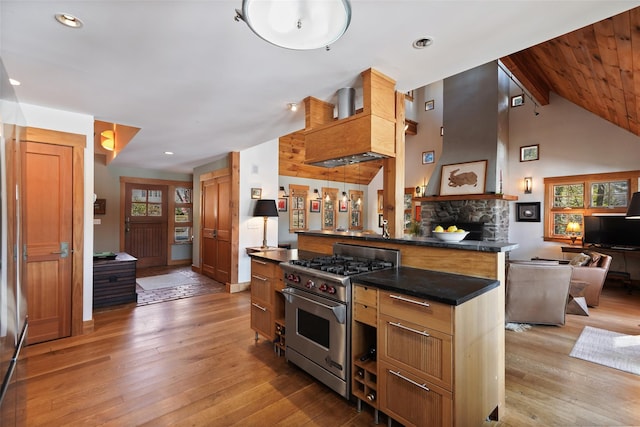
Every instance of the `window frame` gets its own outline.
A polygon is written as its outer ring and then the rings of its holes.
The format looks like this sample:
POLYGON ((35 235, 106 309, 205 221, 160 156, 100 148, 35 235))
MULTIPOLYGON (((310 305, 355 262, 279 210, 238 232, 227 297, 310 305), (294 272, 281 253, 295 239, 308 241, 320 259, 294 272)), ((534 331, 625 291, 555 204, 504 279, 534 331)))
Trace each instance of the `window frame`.
POLYGON ((626 213, 628 204, 633 193, 638 191, 640 178, 640 171, 615 172, 554 177, 544 178, 544 189, 545 193, 544 200, 544 233, 543 237, 544 241, 553 241, 565 243, 570 242, 570 238, 566 236, 554 234, 554 214, 561 213, 580 215, 584 218, 585 216, 602 215, 623 215, 626 213), (591 204, 591 185, 595 183, 606 182, 614 182, 617 181, 627 181, 629 193, 628 195, 627 206, 610 208, 611 207, 593 207, 591 204), (583 206, 579 208, 557 208, 553 207, 554 201, 554 187, 558 185, 570 185, 572 184, 582 184, 584 189, 583 194, 583 206))

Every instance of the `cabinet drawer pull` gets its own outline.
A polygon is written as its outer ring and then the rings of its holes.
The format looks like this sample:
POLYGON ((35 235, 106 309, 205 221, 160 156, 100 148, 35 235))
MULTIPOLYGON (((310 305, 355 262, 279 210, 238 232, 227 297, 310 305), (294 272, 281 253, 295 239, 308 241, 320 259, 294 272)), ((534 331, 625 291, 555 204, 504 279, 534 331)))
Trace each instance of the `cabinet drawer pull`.
POLYGON ((424 390, 425 391, 430 392, 430 389, 425 385, 427 384, 420 384, 404 376, 399 372, 401 371, 395 372, 391 370, 388 370, 388 372, 418 387, 424 390))
POLYGON ((389 297, 395 299, 406 302, 418 305, 425 307, 430 307, 430 304, 426 302, 413 300, 413 299, 406 298, 399 295, 396 295, 390 294, 389 297))
POLYGON ((267 309, 266 308, 259 305, 255 303, 252 303, 252 307, 253 306, 263 311, 264 312, 266 312, 267 309))
POLYGON ((429 338, 430 334, 425 331, 419 331, 409 327, 405 326, 400 323, 392 322, 388 322, 390 325, 409 331, 429 338))
POLYGON ((253 278, 263 281, 267 281, 269 279, 264 277, 263 277, 253 274, 255 275, 252 275, 253 278))
POLYGON ((253 261, 256 263, 263 265, 267 265, 267 262, 261 261, 254 259, 253 261))

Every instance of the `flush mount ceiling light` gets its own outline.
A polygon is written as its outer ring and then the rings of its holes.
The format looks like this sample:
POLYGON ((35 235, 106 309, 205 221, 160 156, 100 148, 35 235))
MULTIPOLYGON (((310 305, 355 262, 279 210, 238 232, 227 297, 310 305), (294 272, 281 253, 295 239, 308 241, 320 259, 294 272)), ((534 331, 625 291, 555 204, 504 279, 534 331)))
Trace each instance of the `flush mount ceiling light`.
POLYGON ((289 103, 288 105, 287 103, 287 107, 290 111, 294 112, 297 111, 298 107, 297 103, 289 103))
POLYGON ((310 50, 326 47, 338 40, 346 31, 349 26, 351 17, 351 9, 349 0, 292 0, 288 1, 276 0, 243 0, 241 11, 236 9, 236 21, 243 20, 255 34, 269 43, 281 47, 294 50, 310 50))
POLYGON ((429 46, 433 43, 433 39, 432 39, 428 37, 424 37, 414 41, 412 45, 415 49, 421 49, 425 48, 429 46))
POLYGON ((80 28, 84 25, 81 20, 73 15, 66 13, 59 13, 55 15, 55 19, 61 24, 71 28, 80 28))

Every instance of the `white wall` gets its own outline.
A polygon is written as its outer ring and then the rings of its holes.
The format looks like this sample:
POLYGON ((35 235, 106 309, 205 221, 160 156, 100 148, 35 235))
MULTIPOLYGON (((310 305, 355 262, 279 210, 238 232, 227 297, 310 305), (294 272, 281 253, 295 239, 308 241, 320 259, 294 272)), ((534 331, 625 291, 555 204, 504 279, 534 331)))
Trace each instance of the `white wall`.
MULTIPOLYGON (((257 200, 251 198, 251 188, 262 188, 262 199, 278 199, 278 157, 279 153, 278 138, 240 152, 240 182, 239 213, 239 261, 238 282, 241 283, 250 281, 250 258, 246 253, 245 248, 261 246, 263 241, 264 218, 260 217, 253 217, 253 211, 257 200)), ((268 218, 267 223, 267 245, 272 246, 278 246, 278 218, 268 218)))
POLYGON ((19 104, 22 110, 28 126, 64 132, 86 135, 86 147, 84 153, 84 220, 83 277, 83 321, 92 320, 93 278, 93 210, 94 176, 94 149, 93 145, 94 123, 94 116, 75 113, 27 104, 19 104))
MULTIPOLYGON (((543 216, 544 214, 544 177, 636 170, 640 168, 640 138, 604 120, 581 108, 552 92, 549 105, 537 108, 539 115, 535 117, 533 104, 527 101, 524 106, 510 109, 510 140, 508 157, 509 179, 505 184, 505 193, 518 196, 520 202, 541 202, 543 216), (539 144, 540 160, 524 162, 519 161, 519 147, 539 144), (525 176, 533 177, 533 194, 524 194, 522 181, 525 176)), ((560 243, 543 241, 543 232, 544 218, 539 222, 515 222, 514 203, 510 219, 509 240, 521 246, 510 254, 510 259, 527 259, 534 256, 554 258, 562 258, 560 243)))

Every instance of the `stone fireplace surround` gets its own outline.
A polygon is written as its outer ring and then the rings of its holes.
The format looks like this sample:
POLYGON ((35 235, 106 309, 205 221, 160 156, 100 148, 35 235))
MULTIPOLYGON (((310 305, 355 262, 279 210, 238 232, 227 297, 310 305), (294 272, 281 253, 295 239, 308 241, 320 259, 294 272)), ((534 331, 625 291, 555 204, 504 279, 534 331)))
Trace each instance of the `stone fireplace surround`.
MULTIPOLYGON (((426 236, 431 236, 431 231, 439 224, 452 223, 479 223, 484 225, 482 233, 482 241, 488 241, 507 242, 509 227, 509 202, 518 198, 507 196, 489 195, 485 198, 479 196, 472 199, 421 200, 421 224, 426 236)), ((438 197, 431 197, 428 199, 438 199, 438 197)))

